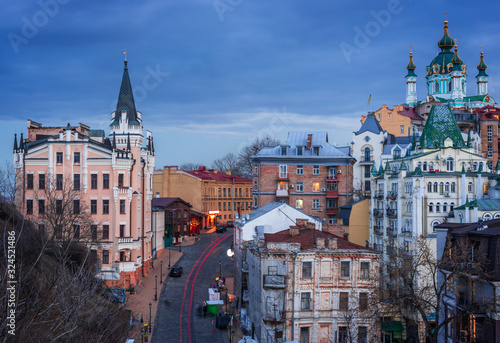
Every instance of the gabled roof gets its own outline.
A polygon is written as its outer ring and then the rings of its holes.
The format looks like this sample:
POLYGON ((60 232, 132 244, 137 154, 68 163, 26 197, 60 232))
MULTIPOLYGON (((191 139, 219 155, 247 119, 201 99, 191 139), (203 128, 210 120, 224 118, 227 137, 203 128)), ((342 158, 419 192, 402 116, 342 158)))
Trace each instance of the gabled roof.
POLYGON ((224 172, 221 172, 213 170, 207 170, 202 167, 197 170, 188 171, 184 170, 184 172, 191 175, 204 180, 210 180, 220 182, 244 182, 251 183, 252 180, 237 176, 233 175, 229 175, 224 172))
POLYGON ((164 197, 162 198, 153 198, 152 201, 152 205, 158 207, 165 208, 169 206, 177 201, 179 201, 190 207, 192 207, 192 205, 178 197, 164 197))
MULTIPOLYGON (((284 206, 290 206, 285 204, 277 202, 271 202, 249 213, 249 218, 250 219, 245 222, 247 223, 258 218, 259 217, 268 213, 279 207, 284 206)), ((313 218, 306 214, 303 215, 306 217, 308 217, 312 219, 313 218)))
POLYGON ((383 130, 375 116, 374 113, 368 113, 368 114, 365 120, 360 129, 354 134, 358 135, 364 132, 372 132, 376 134, 383 132, 383 130))
POLYGON ((420 148, 439 148, 444 146, 444 141, 449 137, 453 142, 453 147, 464 147, 466 146, 454 116, 449 106, 445 105, 433 105, 420 138, 420 148))
POLYGON ((403 109, 400 111, 398 111, 398 114, 402 115, 411 119, 418 120, 423 120, 425 119, 416 113, 414 108, 407 105, 402 105, 403 109))
POLYGON ((127 66, 127 62, 125 59, 124 66, 124 70, 118 99, 117 106, 114 119, 111 125, 118 125, 120 120, 122 111, 126 111, 128 119, 130 125, 139 125, 137 117, 137 113, 130 80, 127 66))

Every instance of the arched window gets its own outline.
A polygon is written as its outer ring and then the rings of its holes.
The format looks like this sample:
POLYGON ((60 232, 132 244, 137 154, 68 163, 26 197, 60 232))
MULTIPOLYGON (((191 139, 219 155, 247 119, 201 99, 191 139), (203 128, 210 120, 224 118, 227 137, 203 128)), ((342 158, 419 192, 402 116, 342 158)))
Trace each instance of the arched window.
POLYGON ((432 183, 430 182, 428 182, 427 186, 427 190, 429 193, 432 192, 432 183))
POLYGON ((447 211, 447 203, 445 202, 444 201, 442 209, 443 213, 446 213, 447 211))
POLYGON ((474 183, 470 182, 468 184, 468 191, 469 193, 473 193, 473 184, 474 183))
POLYGON ((454 206, 455 206, 454 202, 451 202, 450 205, 450 211, 454 211, 454 206))
POLYGON ((435 210, 436 213, 439 213, 440 211, 440 203, 438 203, 440 202, 436 203, 435 210))
POLYGON ((473 164, 473 171, 477 171, 478 169, 477 170, 478 166, 478 164, 479 163, 475 162, 473 164))
POLYGON ((423 162, 423 166, 422 169, 423 171, 427 171, 427 162, 423 162))
POLYGON ((439 193, 442 194, 443 194, 444 190, 444 183, 442 182, 440 182, 439 187, 439 193))
POLYGON ((463 221, 463 215, 461 212, 457 214, 457 217, 459 221, 459 223, 462 223, 463 221))
POLYGON ((435 81, 434 86, 434 93, 439 93, 439 82, 437 81, 435 81))
POLYGON ((439 225, 440 223, 440 221, 438 220, 434 220, 431 224, 431 225, 433 229, 434 232, 435 230, 435 226, 439 225))
POLYGON ((465 82, 463 79, 461 84, 462 86, 462 92, 465 93, 465 82))
POLYGON ((500 218, 500 212, 496 212, 498 213, 495 213, 494 218, 495 219, 496 219, 500 218))
POLYGON ((432 214, 433 210, 433 204, 431 201, 428 205, 429 212, 431 212, 432 214))
POLYGON ((451 183, 447 182, 445 184, 445 192, 450 192, 450 184, 451 183))
POLYGON ((452 84, 450 80, 448 83, 448 92, 451 92, 452 90, 452 84))
POLYGON ((484 213, 482 217, 483 220, 491 220, 492 218, 492 217, 491 213, 484 213))
POLYGON ((438 184, 436 181, 433 185, 433 192, 437 193, 438 191, 438 184))
POLYGON ((447 165, 447 171, 453 171, 454 169, 454 162, 453 158, 449 157, 446 161, 447 165))
POLYGON ((393 152, 393 158, 400 158, 401 156, 401 149, 398 147, 396 147, 393 152))
POLYGON ((365 161, 370 161, 371 159, 371 152, 370 148, 366 147, 368 148, 365 148, 364 155, 365 161))
POLYGON ((455 182, 452 182, 451 184, 450 191, 453 193, 457 192, 456 191, 456 186, 455 182))

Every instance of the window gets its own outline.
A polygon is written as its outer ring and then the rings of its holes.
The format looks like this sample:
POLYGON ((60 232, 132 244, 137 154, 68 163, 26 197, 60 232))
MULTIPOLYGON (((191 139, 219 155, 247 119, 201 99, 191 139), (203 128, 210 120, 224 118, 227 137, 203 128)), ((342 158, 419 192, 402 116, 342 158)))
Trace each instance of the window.
POLYGON ((329 209, 336 209, 338 207, 338 203, 336 198, 327 198, 326 201, 326 208, 329 209))
POLYGON ((371 152, 370 148, 366 147, 368 148, 365 148, 364 153, 364 161, 371 161, 371 152))
POLYGON ((368 328, 364 326, 359 326, 358 329, 357 343, 367 343, 368 341, 368 328))
POLYGON ((370 166, 364 166, 364 177, 366 178, 370 178, 371 174, 371 170, 370 166))
POLYGON ((487 150, 487 156, 488 158, 492 158, 493 156, 493 147, 492 145, 488 145, 487 150))
POLYGON ((44 236, 45 234, 45 224, 43 223, 39 223, 38 225, 38 229, 40 233, 44 236))
POLYGON ((300 343, 308 343, 310 342, 309 337, 309 327, 301 327, 300 330, 300 343))
POLYGON ((348 341, 347 327, 338 327, 339 334, 339 338, 338 343, 347 343, 348 341))
POLYGON ((279 168, 279 177, 282 178, 287 178, 287 165, 280 165, 279 168))
POLYGON ((120 230, 120 237, 123 237, 121 238, 125 237, 126 233, 125 235, 125 225, 123 224, 121 224, 119 228, 120 230))
POLYGON ((438 191, 438 184, 436 181, 433 185, 433 192, 437 193, 438 191))
POLYGON ((62 226, 59 224, 57 224, 54 229, 54 233, 55 237, 59 239, 62 238, 62 226))
POLYGON ((231 188, 228 188, 228 197, 231 197, 231 188))
POLYGON ((80 200, 78 199, 74 199, 73 202, 73 213, 76 214, 80 214, 80 200))
POLYGON ((348 302, 348 292, 340 292, 339 297, 339 309, 342 310, 347 310, 349 309, 348 302))
POLYGON ((313 192, 319 192, 320 189, 319 182, 313 182, 313 192))
POLYGON ((38 188, 41 189, 45 189, 45 174, 39 174, 39 183, 38 188))
POLYGON ((223 210, 226 211, 226 202, 223 202, 223 210))
POLYGON ((447 167, 447 171, 454 171, 454 162, 453 158, 449 157, 446 161, 447 167))
POLYGON ((401 156, 401 149, 398 147, 394 149, 393 154, 393 158, 400 158, 401 156))
POLYGON ((303 147, 301 146, 297 146, 297 154, 298 156, 302 156, 303 154, 303 147))
POLYGON ((105 214, 109 214, 109 201, 108 199, 104 199, 103 202, 103 206, 102 213, 105 214))
POLYGON ((343 278, 349 278, 350 276, 350 261, 341 261, 341 272, 340 276, 343 278))
POLYGON ((451 80, 450 82, 449 80, 447 84, 448 86, 448 92, 451 92, 452 88, 451 80))
POLYGON ((281 155, 283 156, 287 155, 287 148, 286 146, 282 146, 281 149, 281 155))
POLYGON ((319 147, 313 147, 313 156, 319 156, 319 147))
POLYGON ((405 129, 404 125, 401 125, 400 128, 400 133, 404 134, 405 133, 405 129))
POLYGON ((303 182, 297 182, 296 187, 296 192, 303 192, 303 182))
POLYGON ((109 189, 109 174, 103 174, 103 189, 109 189))
POLYGON ((432 191, 432 184, 433 183, 429 182, 427 184, 427 190, 430 194, 432 191))
POLYGON ((370 277, 370 263, 368 262, 361 262, 360 265, 360 278, 367 279, 370 277))
POLYGON ((226 188, 223 188, 223 197, 226 197, 226 188))
POLYGON ((368 293, 362 293, 364 292, 360 293, 359 294, 359 309, 362 310, 362 311, 367 309, 368 305, 368 293))
POLYGON ((313 199, 312 202, 312 209, 319 209, 319 199, 313 199))
POLYGON ((435 207, 435 212, 438 213, 440 212, 440 203, 437 203, 435 207))
POLYGON ((468 184, 468 192, 471 193, 473 192, 473 184, 474 183, 470 182, 468 184))
POLYGON ((296 199, 296 208, 300 209, 303 208, 303 200, 301 199, 296 199))
POLYGON ((33 189, 34 185, 33 187, 33 174, 27 174, 26 184, 26 188, 29 189, 33 189))
POLYGON ((366 191, 370 191, 371 189, 371 184, 369 180, 365 180, 364 184, 365 190, 366 191))
POLYGON ((303 175, 303 166, 301 165, 297 165, 297 175, 303 175))
POLYGON ((74 238, 79 238, 80 236, 80 225, 78 224, 73 224, 73 234, 74 238))
POLYGON ((102 263, 104 264, 108 264, 109 262, 109 250, 103 250, 102 253, 102 263))
POLYGON ((91 232, 90 231, 91 235, 91 239, 93 240, 96 240, 97 238, 97 224, 91 224, 90 230, 91 232))
MULTIPOLYGON (((253 184, 253 188, 254 190, 258 190, 258 185, 257 181, 254 181, 253 184)), ((220 197, 220 194, 219 195, 220 197)))
POLYGON ((97 176, 99 175, 95 174, 91 174, 91 189, 97 189, 97 176))
POLYGON ((221 211, 222 209, 222 207, 221 202, 218 202, 218 210, 221 211))
POLYGON ((427 162, 423 162, 422 169, 423 171, 427 171, 427 162))
POLYGON ((63 153, 61 152, 57 152, 56 155, 56 163, 58 164, 62 164, 63 162, 63 153))
POLYGON ((493 127, 491 126, 487 126, 487 142, 493 142, 493 133, 492 131, 493 127))
POLYGON ((33 201, 32 199, 28 199, 26 202, 26 214, 33 214, 33 201))
POLYGON ((56 214, 62 214, 63 210, 62 201, 61 199, 56 199, 56 203, 55 201, 56 207, 55 205, 56 214))
POLYGON ((450 184, 451 183, 447 182, 445 184, 445 190, 444 188, 445 192, 450 192, 450 184))
POLYGON ((312 278, 312 262, 303 262, 302 265, 302 278, 312 278))
POLYGON ((440 89, 439 84, 437 80, 434 84, 434 93, 439 93, 439 87, 440 89))
POLYGON ((74 190, 79 190, 80 188, 80 174, 74 174, 74 178, 73 183, 74 190))
POLYGON ((231 202, 228 202, 228 211, 231 211, 231 202))
POLYGON ((310 310, 311 308, 311 293, 309 292, 304 292, 302 293, 301 294, 301 310, 310 310))
POLYGON ((120 214, 124 214, 126 213, 125 208, 125 199, 120 199, 120 214))
POLYGON ((74 164, 79 164, 80 162, 80 152, 74 152, 74 164))
POLYGON ((313 168, 313 175, 319 175, 320 173, 320 166, 318 165, 314 165, 313 168))
POLYGON ((124 187, 124 174, 118 174, 118 187, 124 187))
POLYGON ((45 200, 43 199, 39 199, 38 202, 38 213, 41 215, 45 213, 45 200))
POLYGON ((456 191, 456 187, 455 182, 452 182, 451 184, 450 191, 453 193, 457 192, 456 191))
POLYGON ((432 202, 428 204, 428 206, 429 210, 427 211, 432 212, 433 212, 433 203, 432 202))
POLYGON ((56 177, 56 189, 58 190, 62 190, 63 188, 63 174, 57 174, 56 177))
POLYGON ((443 194, 444 190, 444 184, 445 183, 441 182, 439 184, 439 193, 442 194, 443 194))
POLYGON ((109 239, 109 225, 105 224, 107 225, 103 225, 102 234, 102 238, 105 239, 109 239))
POLYGON ((328 172, 329 170, 329 176, 334 177, 335 177, 335 176, 337 172, 337 167, 335 166, 330 166, 328 172))
POLYGON ((91 206, 90 210, 91 214, 97 214, 97 201, 98 200, 95 199, 91 200, 91 206))
POLYGON ((329 216, 328 219, 328 223, 331 224, 335 224, 336 222, 336 218, 332 216, 329 216))

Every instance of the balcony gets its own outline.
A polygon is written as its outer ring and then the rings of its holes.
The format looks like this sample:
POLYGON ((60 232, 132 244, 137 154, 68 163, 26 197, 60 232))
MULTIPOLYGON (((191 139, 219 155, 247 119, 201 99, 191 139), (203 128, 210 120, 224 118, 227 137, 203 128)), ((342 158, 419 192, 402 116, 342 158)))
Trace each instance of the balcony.
POLYGON ((381 226, 377 225, 376 226, 375 224, 374 229, 375 234, 379 235, 383 235, 383 230, 381 226))
POLYGON ((383 244, 381 243, 374 243, 374 249, 380 252, 383 252, 383 244))
POLYGON ((133 237, 119 237, 118 240, 118 250, 133 250, 134 248, 134 242, 133 237))
POLYGON ((117 268, 119 273, 122 272, 133 272, 136 270, 136 266, 134 262, 132 261, 115 261, 115 264, 117 268))
POLYGON ((398 195, 397 191, 389 191, 387 194, 387 198, 395 200, 396 199, 398 195))
POLYGON ((278 189, 277 191, 276 189, 276 197, 288 197, 289 195, 288 190, 282 190, 278 189))
POLYGON ((369 155, 371 156, 366 156, 362 155, 360 160, 360 164, 372 164, 373 160, 373 156, 369 155))
POLYGON ((412 229, 408 228, 401 228, 401 234, 406 235, 407 235, 411 236, 412 234, 412 229))
POLYGON ((384 193, 383 190, 378 190, 374 195, 375 198, 382 198, 384 197, 384 193))
POLYGON ((285 276, 281 275, 264 275, 264 282, 263 286, 264 288, 283 289, 285 288, 285 276))
POLYGON ((334 191, 328 190, 326 192, 326 197, 329 198, 338 198, 338 191, 334 191))
POLYGON ((397 229, 393 227, 388 227, 387 226, 386 231, 387 236, 392 237, 396 237, 397 235, 397 229))
POLYGON ((326 208, 326 214, 329 215, 337 215, 339 210, 338 208, 326 208))
POLYGON ((288 173, 278 173, 277 176, 277 180, 288 180, 289 178, 288 173))
POLYGON ((331 175, 327 175, 326 178, 327 181, 333 181, 331 180, 337 181, 337 179, 336 174, 329 174, 331 175))
POLYGON ((397 209, 387 209, 386 212, 387 212, 387 216, 392 217, 397 217, 397 209))
POLYGON ((383 209, 373 209, 373 213, 374 217, 383 217, 383 209))

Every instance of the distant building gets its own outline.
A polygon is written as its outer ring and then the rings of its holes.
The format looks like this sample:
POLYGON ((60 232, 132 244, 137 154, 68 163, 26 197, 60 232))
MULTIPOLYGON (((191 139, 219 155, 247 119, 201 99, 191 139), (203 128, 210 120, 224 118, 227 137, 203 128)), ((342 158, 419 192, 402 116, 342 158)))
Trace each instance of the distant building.
POLYGON ((372 295, 377 289, 377 278, 379 267, 379 255, 376 251, 349 242, 343 238, 327 232, 316 230, 314 223, 308 223, 306 219, 298 219, 295 224, 284 230, 273 233, 265 233, 264 227, 257 226, 255 239, 248 244, 243 268, 248 271, 248 291, 246 297, 246 311, 248 318, 245 324, 259 342, 295 341, 300 342, 346 342, 349 336, 357 342, 369 342, 380 336, 376 316, 369 314, 369 306, 372 295))
POLYGON ((339 219, 340 219, 338 224, 343 228, 343 230, 347 235, 349 241, 362 246, 366 246, 369 241, 369 227, 370 199, 365 199, 340 207, 339 219))
MULTIPOLYGON (((70 189, 78 194, 72 201, 73 212, 77 213, 85 204, 90 211, 91 221, 91 241, 84 241, 95 255, 101 259, 100 275, 110 284, 117 287, 128 288, 139 284, 142 276, 150 269, 153 253, 152 237, 154 233, 151 222, 152 176, 155 163, 155 157, 152 133, 148 131, 143 136, 142 113, 136 110, 126 61, 116 110, 112 113, 109 138, 104 138, 104 130, 92 130, 87 126, 82 124, 78 126, 44 127, 39 123, 28 120, 28 139, 14 140, 14 162, 16 174, 16 205, 31 221, 43 217, 45 209, 48 205, 45 198, 46 192, 55 193, 56 211, 64 193, 68 193, 70 189)), ((38 221, 39 228, 49 235, 55 234, 57 239, 57 225, 51 227, 50 223, 38 221)), ((79 223, 75 223, 75 233, 79 232, 79 223)))
POLYGON ((166 166, 161 170, 156 170, 154 173, 153 186, 155 197, 178 197, 188 202, 192 205, 194 211, 205 214, 203 227, 207 227, 232 221, 241 216, 250 212, 252 199, 251 190, 251 180, 237 176, 231 175, 230 171, 222 172, 212 169, 207 170, 203 165, 197 170, 187 171, 178 169, 177 166, 166 166))
POLYGON ((272 202, 280 202, 288 204, 316 218, 332 223, 336 223, 339 206, 347 204, 352 196, 352 165, 354 161, 349 152, 349 148, 338 148, 328 143, 328 134, 324 132, 290 132, 286 141, 274 148, 264 148, 251 159, 253 167, 253 201, 254 208, 260 207, 272 202))

